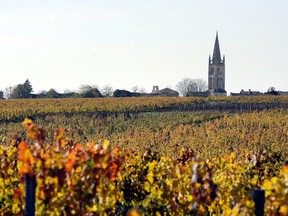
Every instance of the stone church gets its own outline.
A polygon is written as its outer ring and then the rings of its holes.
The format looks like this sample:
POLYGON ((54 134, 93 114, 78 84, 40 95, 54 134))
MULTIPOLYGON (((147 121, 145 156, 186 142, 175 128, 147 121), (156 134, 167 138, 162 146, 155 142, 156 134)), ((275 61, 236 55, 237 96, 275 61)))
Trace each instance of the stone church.
POLYGON ((219 45, 218 32, 216 32, 216 36, 213 53, 212 60, 210 55, 209 54, 208 75, 208 91, 202 92, 190 92, 186 95, 191 96, 205 97, 212 96, 227 96, 227 93, 225 89, 225 57, 223 54, 223 58, 221 58, 220 47, 219 45))
POLYGON ((208 78, 208 90, 210 95, 213 96, 226 96, 227 94, 226 90, 225 89, 225 58, 224 54, 222 59, 221 57, 220 48, 219 44, 218 33, 217 31, 215 41, 213 54, 212 58, 212 60, 210 54, 209 57, 208 78))

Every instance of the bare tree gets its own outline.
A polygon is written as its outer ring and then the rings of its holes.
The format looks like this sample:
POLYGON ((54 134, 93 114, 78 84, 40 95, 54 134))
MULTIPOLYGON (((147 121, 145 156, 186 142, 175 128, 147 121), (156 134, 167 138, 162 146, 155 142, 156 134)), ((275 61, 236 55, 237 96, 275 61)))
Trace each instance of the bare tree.
POLYGON ((13 92, 14 87, 9 86, 11 87, 6 87, 4 90, 4 97, 8 99, 10 99, 12 94, 12 90, 13 92))
POLYGON ((208 90, 207 82, 205 80, 201 79, 196 79, 193 81, 195 81, 197 88, 197 92, 203 92, 208 90))
POLYGON ((97 84, 93 84, 90 86, 94 89, 100 89, 100 88, 97 84))
POLYGON ((187 78, 183 78, 176 86, 177 90, 184 96, 188 96, 186 95, 190 92, 199 92, 206 91, 207 89, 207 85, 206 81, 205 81, 201 79, 195 79, 187 78))
POLYGON ((139 90, 141 94, 145 94, 146 93, 146 89, 143 87, 139 89, 139 90))
POLYGON ((132 89, 132 90, 135 94, 138 90, 138 86, 133 86, 132 89))
POLYGON ((72 93, 75 92, 69 89, 65 89, 63 93, 66 94, 72 93))
POLYGON ((176 86, 177 90, 184 96, 185 96, 189 93, 187 92, 195 92, 197 88, 196 89, 196 85, 192 79, 188 78, 183 78, 176 86))
POLYGON ((112 86, 108 85, 106 85, 102 88, 101 92, 104 97, 108 97, 112 96, 114 91, 112 86))

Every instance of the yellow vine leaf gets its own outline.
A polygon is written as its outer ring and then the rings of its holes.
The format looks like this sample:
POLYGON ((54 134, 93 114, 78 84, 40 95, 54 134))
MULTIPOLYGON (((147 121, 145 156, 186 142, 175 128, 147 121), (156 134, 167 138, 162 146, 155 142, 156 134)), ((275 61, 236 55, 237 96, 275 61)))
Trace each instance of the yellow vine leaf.
POLYGON ((281 213, 283 215, 288 215, 288 206, 286 205, 282 205, 280 208, 279 213, 281 213))
POLYGON ((103 145, 102 145, 104 150, 108 149, 109 145, 109 141, 108 140, 104 140, 103 145))

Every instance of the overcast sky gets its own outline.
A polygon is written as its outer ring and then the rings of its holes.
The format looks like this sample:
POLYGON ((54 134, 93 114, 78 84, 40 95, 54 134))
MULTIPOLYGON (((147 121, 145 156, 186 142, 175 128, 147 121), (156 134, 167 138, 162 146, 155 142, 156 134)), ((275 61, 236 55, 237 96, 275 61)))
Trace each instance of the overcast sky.
POLYGON ((247 89, 266 91, 271 85, 280 90, 288 90, 288 70, 286 65, 288 60, 288 0, 282 0, 216 0, 83 0, 0 0, 0 89, 19 84, 29 78, 35 93, 53 88, 61 92, 67 89, 77 90, 81 84, 98 85, 101 89, 106 83, 116 88, 131 90, 134 85, 145 88, 147 92, 151 91, 153 85, 157 85, 161 88, 169 87, 175 89, 176 84, 185 77, 207 79, 208 73, 208 58, 213 52, 216 32, 218 29, 221 54, 226 56, 226 92, 238 92, 242 89, 247 89))

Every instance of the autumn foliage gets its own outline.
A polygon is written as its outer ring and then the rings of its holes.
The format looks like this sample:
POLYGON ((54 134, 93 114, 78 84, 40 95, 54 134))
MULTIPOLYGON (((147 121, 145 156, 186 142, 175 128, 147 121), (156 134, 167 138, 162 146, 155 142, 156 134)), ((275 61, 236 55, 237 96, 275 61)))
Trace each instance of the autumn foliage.
POLYGON ((23 215, 25 207, 25 175, 35 176, 37 181, 36 192, 36 215, 206 215, 254 215, 255 206, 252 193, 253 189, 264 189, 266 193, 265 215, 288 215, 288 170, 285 162, 287 157, 288 125, 287 120, 288 114, 286 110, 266 110, 259 112, 240 113, 210 112, 194 112, 142 113, 128 117, 123 115, 107 117, 106 124, 98 124, 99 116, 75 112, 67 117, 60 113, 23 121, 24 130, 19 129, 15 123, 2 123, 2 130, 12 129, 18 133, 1 137, 0 152, 0 215, 23 215), (43 128, 38 125, 39 121, 43 128))

